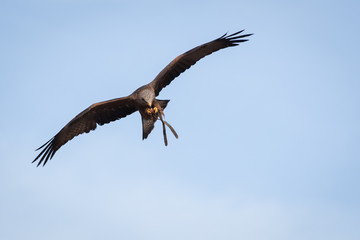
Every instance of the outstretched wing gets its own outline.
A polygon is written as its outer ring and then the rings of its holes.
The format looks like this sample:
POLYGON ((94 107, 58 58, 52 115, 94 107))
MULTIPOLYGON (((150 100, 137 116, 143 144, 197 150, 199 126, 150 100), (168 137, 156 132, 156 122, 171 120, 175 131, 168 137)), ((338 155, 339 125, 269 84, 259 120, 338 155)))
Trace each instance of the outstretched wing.
POLYGON ((43 162, 43 167, 47 162, 48 160, 52 158, 55 153, 58 149, 76 136, 83 133, 87 133, 96 128, 97 124, 102 125, 123 118, 137 110, 133 104, 132 98, 130 97, 119 98, 107 101, 96 103, 92 105, 76 116, 51 139, 39 148, 36 150, 43 149, 33 162, 39 160, 37 167, 43 162))
POLYGON ((162 89, 171 83, 172 79, 173 80, 187 69, 189 68, 202 58, 214 52, 224 48, 235 46, 242 42, 248 41, 248 39, 243 39, 253 34, 238 35, 244 31, 243 30, 230 35, 225 34, 219 38, 199 46, 192 49, 182 54, 177 57, 166 66, 156 77, 149 85, 152 85, 155 91, 156 97, 162 89))

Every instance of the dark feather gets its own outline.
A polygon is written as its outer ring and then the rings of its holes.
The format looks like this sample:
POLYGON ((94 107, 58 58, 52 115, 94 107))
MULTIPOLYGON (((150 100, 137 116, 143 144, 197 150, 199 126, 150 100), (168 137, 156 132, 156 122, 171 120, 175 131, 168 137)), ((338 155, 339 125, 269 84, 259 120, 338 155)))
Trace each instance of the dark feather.
POLYGON ((202 58, 208 55, 221 49, 229 47, 236 46, 241 42, 247 41, 248 40, 243 38, 251 36, 253 34, 238 35, 245 30, 240 31, 229 35, 225 34, 218 38, 212 41, 199 46, 192 49, 182 54, 177 57, 166 66, 156 77, 149 85, 150 85, 154 88, 156 97, 162 89, 168 85, 178 76, 193 65, 202 58))
POLYGON ((74 118, 50 140, 39 148, 37 150, 43 149, 33 162, 39 161, 37 165, 38 167, 42 162, 44 167, 48 160, 52 158, 56 151, 62 146, 75 137, 83 133, 87 133, 95 129, 97 125, 103 125, 127 116, 127 115, 131 114, 137 110, 133 105, 132 99, 129 97, 124 97, 98 103, 92 105, 79 114, 74 118))
POLYGON ((154 128, 154 125, 157 120, 157 118, 152 118, 146 119, 146 118, 142 116, 143 135, 142 139, 145 140, 154 128))
POLYGON ((157 100, 159 99, 155 100, 158 102, 162 109, 163 110, 167 107, 167 103, 168 104, 170 100, 157 100))

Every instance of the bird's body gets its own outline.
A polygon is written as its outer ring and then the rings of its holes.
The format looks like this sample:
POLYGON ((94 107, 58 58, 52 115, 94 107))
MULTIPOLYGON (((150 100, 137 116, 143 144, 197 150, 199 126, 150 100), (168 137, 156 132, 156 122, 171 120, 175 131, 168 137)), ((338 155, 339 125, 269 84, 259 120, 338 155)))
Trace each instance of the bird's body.
POLYGON ((154 127, 155 122, 159 119, 162 122, 165 145, 167 145, 167 141, 165 125, 169 127, 177 139, 178 136, 174 129, 163 118, 164 114, 163 111, 170 100, 160 100, 156 99, 160 91, 169 84, 175 78, 202 58, 220 49, 238 45, 238 43, 248 41, 243 37, 247 37, 253 34, 238 35, 244 30, 230 35, 224 35, 217 39, 194 48, 177 57, 172 61, 157 75, 153 81, 137 89, 129 96, 110 100, 93 104, 82 112, 77 115, 51 139, 36 150, 43 149, 33 162, 39 160, 37 167, 41 164, 45 165, 49 159, 51 159, 57 150, 71 139, 80 134, 87 133, 96 128, 97 124, 102 125, 119 119, 138 111, 142 117, 143 133, 143 139, 146 139, 154 127))

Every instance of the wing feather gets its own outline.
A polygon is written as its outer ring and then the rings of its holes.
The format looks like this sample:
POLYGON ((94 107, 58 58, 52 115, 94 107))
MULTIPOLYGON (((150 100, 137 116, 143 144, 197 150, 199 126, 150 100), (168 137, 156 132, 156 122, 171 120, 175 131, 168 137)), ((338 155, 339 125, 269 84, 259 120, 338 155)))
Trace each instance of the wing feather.
POLYGON ((119 98, 107 101, 96 103, 92 105, 79 114, 75 117, 52 138, 47 142, 36 150, 42 149, 38 156, 32 161, 35 162, 39 160, 37 166, 39 166, 42 162, 44 167, 48 160, 52 158, 56 151, 62 146, 75 137, 83 133, 88 133, 92 130, 96 129, 97 125, 103 125, 127 116, 127 115, 131 114, 137 110, 135 106, 131 97, 119 98))
POLYGON ((224 48, 235 46, 242 42, 248 41, 248 39, 243 39, 252 35, 251 34, 238 35, 245 30, 242 30, 235 33, 229 35, 225 34, 218 38, 214 40, 204 44, 196 47, 182 54, 177 57, 166 66, 155 78, 149 85, 152 85, 155 91, 156 97, 162 89, 171 83, 175 78, 188 69, 198 61, 202 58, 212 53, 224 48))

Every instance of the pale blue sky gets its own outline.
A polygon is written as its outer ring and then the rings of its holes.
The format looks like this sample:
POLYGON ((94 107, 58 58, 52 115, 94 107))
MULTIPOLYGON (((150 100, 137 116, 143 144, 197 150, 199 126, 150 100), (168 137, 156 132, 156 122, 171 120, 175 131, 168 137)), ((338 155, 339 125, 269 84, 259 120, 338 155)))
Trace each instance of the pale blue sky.
POLYGON ((60 239, 190 239, 294 239, 360 239, 360 147, 360 93, 359 2, 355 1, 150 1, 89 1, 79 0, 27 1, 1 0, 0 5, 0 103, 2 119, 0 141, 0 239, 60 239), (244 28, 255 35, 238 47, 222 50, 200 61, 161 92, 160 99, 172 99, 166 110, 166 118, 179 133, 178 141, 169 133, 169 147, 164 146, 159 122, 146 142, 141 140, 141 121, 138 113, 74 139, 59 150, 45 168, 37 168, 31 162, 37 154, 34 150, 53 136, 73 117, 92 103, 127 95, 140 86, 152 80, 174 57, 198 45, 244 28))

